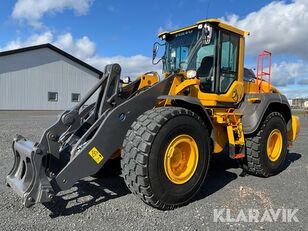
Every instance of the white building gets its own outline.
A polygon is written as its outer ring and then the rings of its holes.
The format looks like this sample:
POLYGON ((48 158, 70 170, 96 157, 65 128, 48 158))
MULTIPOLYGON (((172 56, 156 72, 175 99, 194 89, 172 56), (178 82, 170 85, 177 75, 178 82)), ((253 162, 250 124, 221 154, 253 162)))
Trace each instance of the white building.
POLYGON ((54 46, 50 44, 45 44, 37 46, 23 48, 15 50, 0 52, 0 110, 62 110, 71 107, 79 101, 94 85, 98 80, 102 72, 78 59, 54 46))

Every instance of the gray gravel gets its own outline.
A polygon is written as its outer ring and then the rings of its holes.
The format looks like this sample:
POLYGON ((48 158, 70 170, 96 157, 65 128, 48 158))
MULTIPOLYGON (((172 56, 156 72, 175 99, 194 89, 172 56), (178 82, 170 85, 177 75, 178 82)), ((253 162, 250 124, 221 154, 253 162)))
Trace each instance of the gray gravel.
POLYGON ((13 162, 13 157, 11 147, 12 140, 15 134, 21 134, 34 141, 38 141, 44 129, 53 123, 57 117, 55 112, 0 112, 0 173, 1 177, 0 184, 0 230, 146 230, 162 229, 170 230, 308 230, 307 194, 308 190, 307 178, 308 168, 307 146, 308 142, 308 117, 301 117, 301 134, 288 156, 286 169, 279 175, 264 179, 252 176, 240 177, 241 170, 237 166, 235 162, 222 155, 213 157, 207 181, 193 202, 186 206, 172 211, 160 211, 149 207, 129 192, 120 176, 107 176, 103 179, 87 178, 79 181, 71 190, 63 192, 55 198, 55 202, 47 205, 38 204, 28 209, 23 207, 20 198, 13 193, 11 189, 5 186, 5 177, 10 169, 13 162), (228 208, 235 218, 241 209, 259 209, 261 214, 268 208, 279 209, 286 208, 299 210, 296 215, 300 222, 285 223, 281 222, 238 222, 214 222, 214 209, 228 208))

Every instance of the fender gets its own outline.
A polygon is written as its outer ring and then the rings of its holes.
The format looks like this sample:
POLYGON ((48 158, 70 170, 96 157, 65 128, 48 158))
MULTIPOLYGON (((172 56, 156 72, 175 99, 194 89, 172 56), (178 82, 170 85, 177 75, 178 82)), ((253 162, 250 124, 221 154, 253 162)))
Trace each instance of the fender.
POLYGON ((242 113, 243 115, 242 119, 244 134, 251 134, 257 131, 264 117, 269 110, 274 111, 280 112, 283 116, 287 124, 287 131, 291 130, 291 110, 287 99, 285 95, 274 93, 265 93, 261 94, 246 94, 244 100, 236 111, 242 113), (257 99, 256 101, 251 101, 252 98, 257 99))
POLYGON ((186 96, 174 95, 176 96, 162 95, 157 98, 160 100, 166 99, 170 100, 172 105, 175 106, 180 106, 191 110, 199 115, 210 130, 211 131, 213 127, 213 125, 212 121, 208 112, 201 103, 199 99, 194 97, 186 96))

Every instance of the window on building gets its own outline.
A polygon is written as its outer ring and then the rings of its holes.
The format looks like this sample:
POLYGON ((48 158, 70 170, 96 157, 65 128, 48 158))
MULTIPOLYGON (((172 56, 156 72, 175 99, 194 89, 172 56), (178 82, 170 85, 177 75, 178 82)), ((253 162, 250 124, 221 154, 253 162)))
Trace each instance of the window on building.
POLYGON ((48 101, 50 101, 57 102, 58 100, 58 92, 48 92, 48 101))
POLYGON ((81 97, 79 93, 72 93, 72 102, 79 102, 81 97))

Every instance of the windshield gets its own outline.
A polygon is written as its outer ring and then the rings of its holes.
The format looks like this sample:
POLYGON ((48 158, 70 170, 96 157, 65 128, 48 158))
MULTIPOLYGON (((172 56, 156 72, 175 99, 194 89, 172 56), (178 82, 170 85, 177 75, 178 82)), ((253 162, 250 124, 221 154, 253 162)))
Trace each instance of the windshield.
POLYGON ((212 57, 214 56, 215 44, 214 34, 213 33, 212 38, 209 44, 205 44, 202 36, 203 30, 195 28, 190 30, 188 30, 177 34, 171 35, 166 42, 166 47, 164 65, 164 71, 167 72, 172 72, 172 71, 192 69, 197 70, 200 66, 203 58, 207 56, 212 57))

